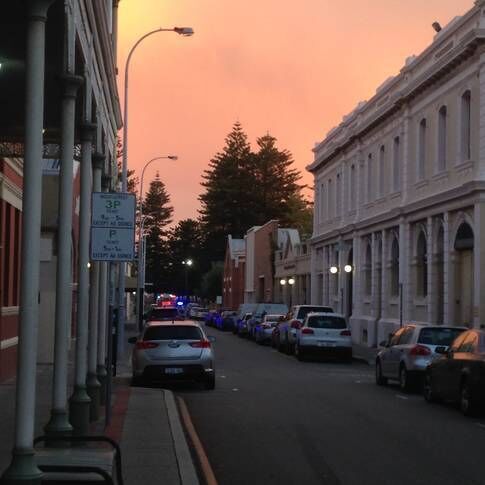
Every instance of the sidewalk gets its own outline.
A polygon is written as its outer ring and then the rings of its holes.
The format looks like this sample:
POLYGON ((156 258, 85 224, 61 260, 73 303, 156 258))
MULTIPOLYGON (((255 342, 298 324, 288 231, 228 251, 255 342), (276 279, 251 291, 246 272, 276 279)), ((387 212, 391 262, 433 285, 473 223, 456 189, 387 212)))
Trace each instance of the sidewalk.
POLYGON ((376 356, 380 349, 374 347, 370 347, 363 345, 353 343, 353 358, 357 360, 364 361, 370 365, 374 365, 376 356))
MULTIPOLYGON (((113 380, 113 412, 111 425, 104 430, 104 408, 101 408, 100 420, 92 425, 92 434, 105 434, 117 440, 121 445, 124 483, 128 485, 142 484, 187 485, 198 485, 199 482, 182 426, 172 391, 153 388, 143 388, 131 387, 127 366, 122 364, 118 367, 120 374, 113 380)), ((15 379, 0 384, 0 404, 2 411, 0 418, 0 474, 9 466, 14 435, 15 379)), ((50 414, 52 365, 37 365, 37 386, 35 436, 43 435, 43 428, 48 421, 50 414)))

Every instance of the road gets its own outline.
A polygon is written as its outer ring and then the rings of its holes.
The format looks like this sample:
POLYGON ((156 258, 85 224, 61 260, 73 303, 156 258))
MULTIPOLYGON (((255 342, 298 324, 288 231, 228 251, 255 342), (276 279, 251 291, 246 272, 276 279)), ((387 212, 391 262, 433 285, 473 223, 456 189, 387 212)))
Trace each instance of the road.
POLYGON ((375 386, 373 368, 363 363, 342 364, 323 362, 299 362, 294 358, 232 335, 210 329, 208 333, 216 336, 217 386, 215 392, 186 387, 176 391, 186 402, 196 429, 206 451, 219 485, 293 484, 358 485, 454 485, 461 484, 472 485, 485 483, 483 464, 485 436, 485 420, 464 418, 453 406, 427 404, 420 395, 403 395, 395 385, 382 388, 375 386))

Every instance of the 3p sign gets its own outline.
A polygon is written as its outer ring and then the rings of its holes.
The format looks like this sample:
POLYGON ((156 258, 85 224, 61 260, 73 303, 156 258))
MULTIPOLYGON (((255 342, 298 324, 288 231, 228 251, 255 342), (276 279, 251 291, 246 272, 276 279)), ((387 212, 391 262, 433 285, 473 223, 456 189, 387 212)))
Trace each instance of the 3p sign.
POLYGON ((91 260, 96 261, 111 261, 118 262, 134 260, 135 209, 135 197, 133 194, 121 193, 110 193, 98 192, 92 194, 91 246, 91 260))

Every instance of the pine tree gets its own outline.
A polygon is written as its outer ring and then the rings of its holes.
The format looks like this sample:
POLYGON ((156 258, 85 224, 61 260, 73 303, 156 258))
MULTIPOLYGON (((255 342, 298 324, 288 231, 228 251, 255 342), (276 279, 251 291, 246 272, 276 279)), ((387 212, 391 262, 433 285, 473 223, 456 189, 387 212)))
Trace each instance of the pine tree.
POLYGON ((206 237, 206 244, 212 249, 212 256, 214 260, 223 260, 226 234, 231 234, 237 237, 242 237, 253 221, 253 216, 247 208, 247 201, 253 182, 251 174, 252 157, 249 143, 240 123, 236 122, 225 140, 225 146, 222 152, 218 153, 209 163, 209 169, 204 172, 202 185, 206 191, 199 197, 202 207, 200 211, 201 219, 206 237))
POLYGON ((149 190, 143 203, 144 231, 146 235, 146 281, 152 283, 154 292, 160 292, 169 289, 170 286, 168 252, 166 237, 167 233, 166 226, 172 222, 173 207, 170 204, 170 198, 167 192, 164 184, 157 173, 155 179, 151 182, 149 190))

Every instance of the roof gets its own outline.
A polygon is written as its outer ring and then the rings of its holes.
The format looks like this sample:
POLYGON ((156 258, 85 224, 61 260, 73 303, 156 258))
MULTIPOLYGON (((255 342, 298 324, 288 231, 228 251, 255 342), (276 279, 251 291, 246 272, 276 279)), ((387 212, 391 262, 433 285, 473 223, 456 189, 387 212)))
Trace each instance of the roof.
POLYGON ((150 321, 146 328, 156 326, 193 326, 200 327, 200 326, 199 322, 190 320, 175 320, 173 321, 150 321))
POLYGON ((293 247, 298 244, 300 244, 300 237, 298 229, 288 228, 279 228, 278 231, 278 238, 277 243, 279 248, 281 248, 289 241, 293 247))

